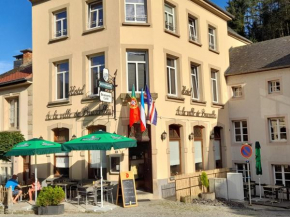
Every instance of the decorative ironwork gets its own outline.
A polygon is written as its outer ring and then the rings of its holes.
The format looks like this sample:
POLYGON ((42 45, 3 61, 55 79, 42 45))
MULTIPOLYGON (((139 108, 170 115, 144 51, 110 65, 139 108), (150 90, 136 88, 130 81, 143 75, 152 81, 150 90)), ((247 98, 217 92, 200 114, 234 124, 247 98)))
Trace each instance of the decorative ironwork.
POLYGON ((196 112, 194 108, 193 108, 189 111, 185 111, 185 107, 184 106, 181 110, 180 106, 179 106, 176 111, 176 115, 179 116, 189 116, 193 117, 210 118, 216 118, 216 115, 214 110, 213 109, 212 113, 207 113, 206 114, 205 109, 202 109, 201 111, 197 110, 196 112))

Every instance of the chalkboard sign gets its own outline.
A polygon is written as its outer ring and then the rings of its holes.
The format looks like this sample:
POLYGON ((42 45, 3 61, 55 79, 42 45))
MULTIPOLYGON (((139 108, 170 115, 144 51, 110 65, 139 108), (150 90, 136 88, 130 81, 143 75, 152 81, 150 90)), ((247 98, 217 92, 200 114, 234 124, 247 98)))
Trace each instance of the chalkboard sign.
MULTIPOLYGON (((137 198, 136 193, 135 183, 134 176, 133 172, 129 171, 131 172, 121 172, 120 175, 119 187, 122 194, 123 207, 131 207, 138 206, 137 198)), ((119 194, 119 188, 118 190, 118 196, 119 194)), ((117 200, 118 202, 118 199, 117 200)))

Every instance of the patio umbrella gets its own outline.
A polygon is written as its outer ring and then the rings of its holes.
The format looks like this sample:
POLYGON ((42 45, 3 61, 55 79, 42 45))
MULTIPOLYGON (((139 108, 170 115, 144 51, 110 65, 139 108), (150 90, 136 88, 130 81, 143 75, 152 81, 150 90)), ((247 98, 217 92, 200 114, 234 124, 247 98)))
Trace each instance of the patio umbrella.
MULTIPOLYGON (((42 138, 33 138, 33 139, 21 142, 17 144, 10 150, 4 155, 7 156, 19 156, 34 155, 35 157, 35 181, 37 187, 37 155, 51 154, 54 153, 62 153, 61 144, 41 139, 42 138)), ((37 199, 37 191, 35 191, 35 202, 37 199)))
POLYGON ((259 142, 257 141, 256 140, 255 147, 255 151, 256 167, 256 175, 259 175, 259 183, 260 199, 261 197, 261 185, 260 176, 262 175, 262 171, 261 156, 261 147, 259 142))
MULTIPOLYGON (((62 144, 62 150, 64 151, 81 150, 111 150, 112 148, 117 149, 128 148, 137 146, 136 140, 125 137, 114 133, 110 133, 102 131, 96 131, 96 132, 83 136, 62 144)), ((101 207, 103 207, 103 185, 102 164, 102 159, 100 159, 100 164, 101 186, 101 207)))

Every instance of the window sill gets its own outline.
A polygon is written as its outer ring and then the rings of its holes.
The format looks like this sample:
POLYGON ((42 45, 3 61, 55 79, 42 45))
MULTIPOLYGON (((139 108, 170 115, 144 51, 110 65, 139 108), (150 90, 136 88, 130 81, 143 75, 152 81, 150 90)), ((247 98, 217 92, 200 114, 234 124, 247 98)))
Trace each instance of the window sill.
POLYGON ((220 54, 220 52, 216 50, 209 48, 209 51, 214 52, 212 53, 220 54))
POLYGON ((223 109, 225 105, 220 103, 216 103, 212 102, 212 107, 217 108, 222 108, 223 109))
POLYGON ((49 40, 49 44, 55 43, 61 41, 65 40, 69 38, 68 36, 64 36, 55 38, 49 40))
POLYGON ((47 107, 48 108, 56 107, 61 106, 66 106, 71 105, 70 100, 58 100, 60 101, 56 101, 48 102, 47 107))
POLYGON ((145 27, 149 27, 152 25, 149 23, 140 23, 128 22, 124 22, 123 21, 122 26, 134 26, 145 27))
POLYGON ((185 98, 181 97, 167 95, 166 98, 166 100, 177 102, 183 103, 185 100, 185 98))
POLYGON ((243 100, 245 98, 242 96, 240 97, 231 97, 231 100, 235 100, 233 101, 238 100, 243 100))
POLYGON ((105 27, 103 26, 101 27, 99 27, 85 30, 82 34, 83 36, 86 35, 97 32, 105 30, 105 27))
POLYGON ((81 102, 83 104, 85 104, 95 102, 100 102, 100 97, 98 96, 89 96, 87 97, 82 99, 81 102))
POLYGON ((191 99, 191 104, 195 105, 199 105, 206 106, 207 102, 205 101, 203 101, 191 99))
POLYGON ((166 29, 164 29, 164 32, 174 36, 178 38, 180 38, 180 35, 174 32, 170 31, 166 29))
POLYGON ((273 96, 277 96, 282 95, 282 92, 276 92, 270 93, 268 92, 267 96, 271 96, 269 97, 273 96))
POLYGON ((189 38, 189 42, 200 47, 202 47, 202 44, 196 41, 190 40, 189 38))
POLYGON ((287 145, 287 140, 281 140, 279 141, 270 141, 270 145, 287 145))

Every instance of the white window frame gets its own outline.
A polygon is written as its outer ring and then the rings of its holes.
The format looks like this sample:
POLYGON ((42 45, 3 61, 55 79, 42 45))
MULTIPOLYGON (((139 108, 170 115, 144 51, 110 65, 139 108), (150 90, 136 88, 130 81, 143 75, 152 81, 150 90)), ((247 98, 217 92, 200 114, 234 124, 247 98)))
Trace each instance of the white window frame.
MULTIPOLYGON (((236 172, 239 173, 239 171, 241 171, 243 175, 242 174, 243 178, 243 181, 246 182, 248 181, 247 176, 248 178, 247 168, 247 164, 245 163, 235 163, 236 172), (238 170, 238 164, 242 165, 243 166, 243 170, 238 170)), ((250 176, 251 178, 251 164, 249 164, 250 176)))
POLYGON ((167 57, 166 60, 167 75, 170 86, 169 84, 169 90, 167 90, 167 94, 170 96, 177 96, 178 89, 177 84, 177 65, 176 63, 177 59, 172 59, 174 58, 167 57), (172 90, 171 83, 171 78, 170 74, 171 70, 169 69, 174 69, 175 82, 176 94, 172 94, 171 88, 172 90), (174 61, 174 67, 170 66, 167 65, 167 59, 170 59, 174 61))
POLYGON ((242 86, 233 86, 232 89, 232 94, 233 98, 240 98, 244 95, 243 94, 242 86))
MULTIPOLYGON (((269 131, 270 141, 272 142, 283 141, 287 141, 287 128, 286 121, 285 117, 279 117, 277 118, 268 118, 268 123, 269 131), (277 122, 277 131, 278 139, 276 139, 272 140, 271 125, 271 120, 276 120, 277 122), (280 118, 284 119, 286 131, 285 133, 286 135, 286 139, 281 139, 280 123, 280 120, 278 119, 282 119, 280 118)), ((284 135, 284 132, 283 133, 284 135)))
POLYGON ((198 40, 198 35, 197 30, 198 32, 197 25, 197 19, 190 17, 188 18, 189 26, 189 40, 197 42, 198 40))
POLYGON ((109 156, 109 165, 110 173, 113 174, 119 174, 121 170, 121 155, 119 154, 112 154, 110 155, 109 156), (112 166, 111 161, 112 158, 119 158, 120 163, 119 168, 119 172, 117 171, 112 170, 112 166))
MULTIPOLYGON (((67 36, 67 32, 68 30, 66 29, 64 32, 64 21, 66 21, 67 23, 67 10, 62 10, 62 11, 54 13, 54 24, 55 38, 57 38, 67 36), (59 30, 61 34, 60 36, 57 36, 57 22, 61 22, 61 30, 59 30), (57 15, 61 13, 64 13, 62 12, 66 12, 66 16, 65 18, 57 19, 57 15)), ((67 28, 68 28, 68 23, 67 24, 67 28)))
POLYGON ((58 65, 65 63, 67 63, 69 67, 69 63, 67 60, 66 62, 62 62, 58 63, 55 64, 56 78, 56 100, 66 100, 69 98, 65 98, 65 77, 66 73, 69 73, 69 69, 68 71, 64 71, 58 72, 58 65), (58 75, 61 74, 63 75, 63 98, 58 98, 58 75))
POLYGON ((247 130, 247 132, 249 132, 248 129, 248 124, 246 120, 237 120, 233 121, 234 136, 234 140, 237 144, 238 143, 248 142, 249 138, 249 134, 248 133, 246 134, 243 133, 243 129, 246 128, 247 130), (235 123, 239 123, 239 128, 241 131, 241 133, 240 134, 236 134, 236 129, 237 129, 235 125, 235 123), (237 141, 236 137, 238 136, 236 135, 240 135, 241 137, 241 141, 237 141), (248 136, 248 140, 247 141, 242 138, 246 135, 248 136), (247 126, 245 127, 243 127, 243 121, 244 123, 245 121, 247 126))
POLYGON ((268 88, 269 94, 274 93, 279 93, 281 90, 281 84, 280 80, 271 80, 273 81, 268 81, 268 88), (276 84, 279 83, 279 85, 276 84), (278 89, 279 87, 279 91, 278 89))
POLYGON ((208 28, 209 40, 209 48, 213 50, 216 50, 216 29, 212 27, 209 26, 208 28), (210 30, 214 31, 211 33, 210 30))
POLYGON ((104 64, 100 64, 98 65, 92 66, 92 58, 99 56, 104 56, 104 60, 105 58, 105 54, 98 54, 100 55, 96 55, 89 57, 89 70, 90 68, 89 75, 89 84, 90 96, 99 96, 100 94, 100 87, 98 88, 98 92, 97 94, 93 93, 92 80, 92 69, 94 68, 98 68, 99 73, 98 74, 98 80, 100 80, 101 67, 104 66, 105 69, 105 62, 104 64))
POLYGON ((9 128, 18 129, 19 129, 19 115, 18 117, 19 113, 19 97, 12 97, 14 98, 9 98, 7 99, 9 104, 9 128), (14 107, 12 110, 12 103, 14 103, 14 107))
POLYGON ((219 92, 218 77, 218 72, 213 70, 211 70, 211 78, 212 94, 212 102, 217 103, 219 102, 219 92), (216 101, 213 99, 215 98, 214 95, 214 85, 216 85, 216 101), (212 73, 216 74, 215 75, 214 79, 213 77, 212 79, 212 73))
POLYGON ((199 85, 200 83, 199 68, 198 66, 192 64, 191 67, 191 78, 192 94, 192 99, 196 100, 200 100, 200 85, 199 85), (197 89, 196 90, 197 94, 197 98, 194 97, 194 89, 193 80, 195 80, 197 89))
POLYGON ((175 16, 175 7, 167 3, 165 3, 165 8, 166 6, 172 8, 172 13, 167 12, 164 8, 165 12, 165 29, 167 30, 175 33, 176 31, 175 16), (169 20, 170 15, 172 18, 173 22, 172 26, 173 24, 172 29, 173 29, 172 31, 169 27, 169 23, 168 25, 166 20, 169 20))
MULTIPOLYGON (((127 73, 127 89, 128 93, 132 93, 131 92, 129 89, 129 87, 130 89, 128 80, 129 72, 129 66, 128 68, 129 63, 131 64, 135 64, 136 74, 136 82, 137 80, 135 87, 135 92, 137 93, 141 93, 141 91, 139 91, 139 86, 138 82, 139 78, 138 64, 145 64, 146 72, 146 83, 148 83, 148 52, 146 51, 139 51, 141 50, 134 51, 130 51, 130 50, 126 52, 126 59, 127 65, 126 63, 127 73), (131 53, 129 52, 140 53, 144 53, 145 55, 145 61, 129 61, 128 58, 128 53, 131 53)), ((145 91, 144 89, 143 91, 145 91)))
MULTIPOLYGON (((290 172, 285 172, 285 165, 272 165, 273 171, 274 181, 275 185, 277 180, 282 181, 283 185, 286 186, 286 181, 290 182, 290 180, 286 180, 285 175, 285 174, 289 174, 290 172), (281 166, 281 172, 276 172, 275 170, 275 166, 281 166), (276 173, 281 173, 282 175, 282 179, 277 179, 276 177, 276 173)), ((289 167, 290 167, 290 165, 286 165, 289 167)))
MULTIPOLYGON (((104 25, 99 25, 99 17, 100 11, 103 11, 103 1, 97 0, 99 1, 92 2, 88 4, 88 13, 89 11, 88 18, 88 28, 91 29, 102 27, 104 25), (96 22, 96 26, 95 27, 91 27, 92 23, 91 19, 92 13, 93 13, 96 12, 97 16, 96 15, 96 20, 93 22, 96 22), (91 6, 95 4, 99 4, 100 3, 102 4, 102 8, 98 9, 91 10, 91 6)), ((102 22, 104 23, 104 18, 102 18, 102 22)))
POLYGON ((138 3, 128 2, 125 0, 124 0, 125 2, 125 20, 126 22, 139 23, 147 23, 147 12, 148 14, 146 6, 147 4, 147 0, 144 0, 144 3, 138 3), (130 20, 127 20, 127 12, 126 5, 134 5, 134 13, 135 11, 134 17, 134 21, 130 20), (143 5, 145 9, 145 13, 146 13, 145 17, 138 16, 137 13, 137 5, 143 5), (146 20, 144 21, 139 21, 138 22, 137 17, 139 18, 143 18, 146 20))

